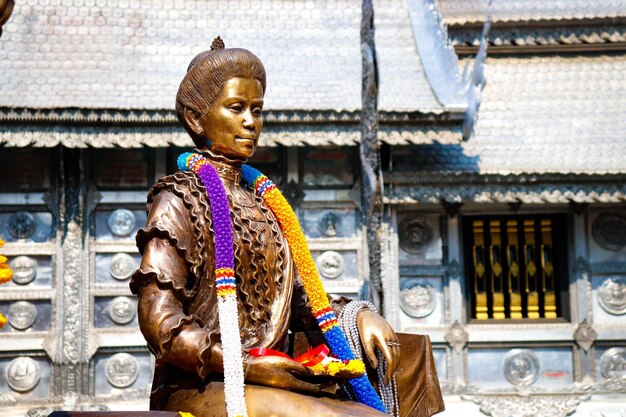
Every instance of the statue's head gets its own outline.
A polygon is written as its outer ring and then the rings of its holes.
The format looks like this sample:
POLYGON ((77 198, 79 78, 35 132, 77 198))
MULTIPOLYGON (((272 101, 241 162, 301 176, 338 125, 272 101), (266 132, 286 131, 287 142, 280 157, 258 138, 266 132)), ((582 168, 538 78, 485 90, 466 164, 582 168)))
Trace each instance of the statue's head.
POLYGON ((235 48, 225 49, 219 36, 213 43, 211 50, 200 53, 191 62, 178 90, 176 101, 177 116, 193 140, 196 146, 201 149, 208 148, 229 157, 244 158, 250 157, 256 148, 263 122, 261 113, 266 83, 266 77, 263 65, 257 56, 247 50, 235 48))

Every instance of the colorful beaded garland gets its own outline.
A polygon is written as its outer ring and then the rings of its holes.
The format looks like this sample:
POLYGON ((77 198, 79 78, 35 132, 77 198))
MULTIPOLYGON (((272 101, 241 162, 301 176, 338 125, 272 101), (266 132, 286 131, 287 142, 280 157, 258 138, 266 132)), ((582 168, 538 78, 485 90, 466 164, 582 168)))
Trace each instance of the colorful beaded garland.
MULTIPOLYGON (((297 268, 312 307, 312 312, 317 321, 332 352, 344 362, 356 359, 346 338, 337 323, 337 319, 331 306, 318 274, 317 268, 308 248, 308 244, 294 211, 273 182, 256 169, 244 164, 242 168, 242 176, 245 183, 252 188, 265 202, 276 217, 285 235, 297 268)), ((222 268, 234 268, 234 256, 232 238, 232 225, 228 203, 223 185, 216 171, 205 157, 197 153, 184 153, 178 157, 178 167, 182 170, 191 170, 198 175, 207 189, 214 227, 216 259, 216 285, 223 285, 225 291, 235 291, 234 278, 226 277, 218 284, 217 279, 217 269, 222 268), (228 207, 221 207, 217 210, 213 206, 212 194, 222 194, 228 207), (225 259, 229 257, 229 263, 222 263, 225 259), (208 172, 215 174, 209 179, 208 172), (217 223, 221 225, 218 230, 217 223), (225 230, 228 223, 228 231, 225 230)), ((380 411, 386 412, 385 406, 365 374, 360 377, 348 381, 359 401, 380 411)), ((238 326, 236 309, 229 324, 238 326)), ((229 376, 225 371, 225 390, 229 376)), ((220 329, 222 329, 222 315, 220 310, 220 329)), ((239 357, 241 357, 241 347, 239 347, 239 357)), ((228 412, 229 416, 238 415, 228 412)), ((227 395, 226 400, 228 405, 229 398, 227 395)), ((224 341, 221 342, 224 350, 224 341)), ((224 362, 226 368, 226 356, 224 362)), ((241 385, 243 392, 243 381, 241 385)))
POLYGON ((224 386, 227 415, 231 417, 247 417, 247 409, 245 401, 245 393, 242 350, 238 321, 236 286, 234 274, 234 245, 229 201, 222 182, 216 170, 205 158, 198 154, 184 154, 179 157, 178 162, 179 167, 193 170, 200 178, 206 189, 211 209, 214 232, 215 260, 215 285, 217 294, 218 312, 218 318, 221 335, 224 375, 224 386))

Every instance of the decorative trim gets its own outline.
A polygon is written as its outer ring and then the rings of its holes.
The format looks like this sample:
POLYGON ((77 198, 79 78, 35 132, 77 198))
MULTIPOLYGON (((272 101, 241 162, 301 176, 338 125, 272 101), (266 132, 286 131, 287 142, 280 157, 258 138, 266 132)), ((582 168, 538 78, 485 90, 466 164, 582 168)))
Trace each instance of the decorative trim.
MULTIPOLYGON (((67 233, 62 245, 63 251, 63 315, 62 348, 63 360, 74 365, 78 364, 80 358, 81 332, 80 323, 81 305, 79 292, 79 288, 81 280, 81 252, 82 248, 81 235, 81 230, 78 224, 72 219, 67 226, 67 233)), ((73 382, 69 381, 70 390, 73 382)))
POLYGON ((448 329, 445 335, 445 339, 448 343, 454 350, 457 353, 462 353, 463 349, 467 343, 469 338, 469 334, 465 329, 459 322, 460 321, 455 321, 448 329))
POLYGON ((597 338, 597 334, 592 325, 588 323, 586 319, 579 324, 574 333, 574 338, 579 347, 583 349, 586 353, 590 350, 594 343, 597 338))
MULTIPOLYGON (((613 51, 626 49, 626 32, 623 19, 597 19, 589 21, 567 20, 531 22, 521 25, 519 23, 496 21, 488 39, 490 54, 513 53, 569 52, 576 51, 613 51)), ((478 49, 478 43, 483 22, 474 22, 467 24, 454 24, 448 27, 452 44, 459 55, 475 54, 478 49)))
POLYGON ((467 102, 465 97, 466 85, 466 80, 461 77, 458 70, 458 59, 449 40, 447 30, 440 13, 433 0, 409 0, 408 6, 414 38, 425 73, 438 100, 443 105, 445 109, 450 111, 464 112, 467 107, 467 102))
POLYGON ((626 262, 600 262, 594 263, 589 264, 587 272, 591 272, 595 274, 626 274, 626 262))
MULTIPOLYGON (((172 124, 179 126, 179 122, 174 110, 134 109, 114 109, 58 108, 45 109, 31 108, 0 107, 0 122, 51 123, 104 124, 151 124, 155 125, 172 124)), ((337 123, 360 124, 361 111, 307 110, 270 110, 263 113, 265 125, 282 124, 302 124, 337 123)), ((415 122, 453 120, 457 118, 453 115, 447 115, 436 113, 381 111, 379 115, 381 122, 415 122)))
POLYGON ((626 175, 619 173, 540 174, 519 174, 505 173, 499 174, 439 173, 435 174, 424 172, 390 172, 385 175, 386 182, 384 203, 391 204, 424 203, 439 204, 443 201, 454 203, 466 202, 487 203, 506 203, 553 204, 558 203, 567 204, 572 202, 585 203, 621 203, 626 201, 626 175))
POLYGON ((462 399, 472 401, 480 406, 480 410, 487 415, 494 417, 527 416, 541 416, 564 417, 574 412, 580 403, 590 398, 590 394, 587 393, 583 394, 543 394, 526 396, 520 395, 462 395, 462 399))

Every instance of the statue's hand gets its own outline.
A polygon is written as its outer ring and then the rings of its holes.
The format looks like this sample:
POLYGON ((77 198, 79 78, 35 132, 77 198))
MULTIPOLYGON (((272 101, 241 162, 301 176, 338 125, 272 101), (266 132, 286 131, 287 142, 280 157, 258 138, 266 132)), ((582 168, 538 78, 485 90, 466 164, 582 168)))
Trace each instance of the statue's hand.
POLYGON ((245 370, 245 381, 288 390, 318 392, 332 383, 328 377, 315 376, 311 370, 304 366, 292 360, 277 356, 263 356, 259 357, 249 357, 245 370))
POLYGON ((379 315, 371 311, 363 310, 357 315, 357 324, 364 349, 371 365, 375 368, 379 365, 375 353, 375 346, 381 351, 387 362, 387 370, 385 374, 385 383, 389 382, 399 363, 400 355, 400 346, 397 336, 389 324, 379 315))

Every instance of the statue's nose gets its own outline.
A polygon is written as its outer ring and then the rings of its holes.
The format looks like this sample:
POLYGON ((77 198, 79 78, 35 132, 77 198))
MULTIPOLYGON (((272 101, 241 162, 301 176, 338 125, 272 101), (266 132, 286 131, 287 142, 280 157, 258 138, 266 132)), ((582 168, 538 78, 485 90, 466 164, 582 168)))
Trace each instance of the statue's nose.
POLYGON ((245 111, 243 115, 243 126, 248 129, 254 129, 255 125, 254 123, 254 119, 252 114, 251 111, 245 111))

